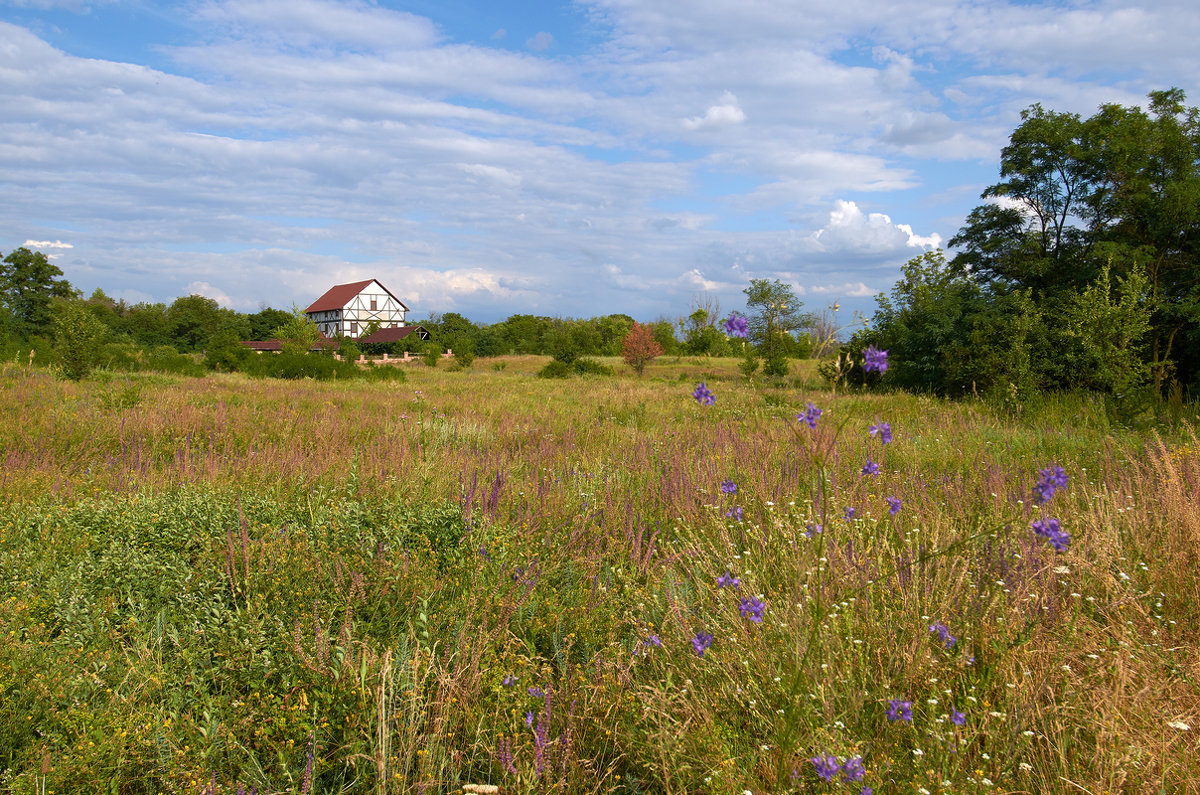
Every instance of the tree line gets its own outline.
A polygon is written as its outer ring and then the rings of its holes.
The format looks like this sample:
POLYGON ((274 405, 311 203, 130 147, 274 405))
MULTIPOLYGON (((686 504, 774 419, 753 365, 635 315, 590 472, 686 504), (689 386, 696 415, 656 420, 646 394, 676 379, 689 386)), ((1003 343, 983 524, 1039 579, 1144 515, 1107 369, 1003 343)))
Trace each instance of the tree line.
POLYGON ((1149 94, 1148 110, 1109 103, 1089 118, 1030 106, 1001 154, 999 181, 981 193, 986 202, 975 208, 949 246, 958 252, 950 259, 936 251, 910 261, 889 295, 880 295, 871 325, 854 336, 842 352, 853 357, 870 345, 891 351, 887 384, 944 394, 985 393, 1010 399, 1047 390, 1085 389, 1131 406, 1200 389, 1200 112, 1185 106, 1185 92, 1172 89, 1149 94))
MULTIPOLYGON (((0 354, 9 361, 21 350, 39 363, 59 362, 70 376, 80 376, 96 365, 119 369, 158 369, 198 375, 208 370, 244 370, 265 367, 240 341, 281 339, 290 358, 303 357, 320 334, 297 307, 289 311, 266 307, 249 314, 221 307, 214 299, 192 294, 167 303, 132 303, 112 298, 99 288, 85 299, 44 254, 22 247, 8 254, 0 266, 0 354)), ((434 364, 443 351, 453 350, 457 364, 469 364, 473 358, 520 354, 546 355, 569 366, 588 356, 624 356, 626 339, 636 325, 653 341, 661 355, 738 356, 763 348, 769 361, 807 356, 813 347, 806 333, 807 317, 799 312, 800 303, 786 284, 756 280, 747 291, 749 305, 773 295, 772 319, 761 328, 753 322, 750 344, 731 338, 720 328, 726 319, 714 299, 698 298, 687 316, 638 324, 626 313, 582 319, 515 314, 496 324, 478 324, 455 312, 436 314, 415 323, 431 333, 430 341, 412 335, 397 343, 367 344, 347 338, 339 341, 342 355, 417 353, 434 364), (792 308, 778 319, 778 306, 786 304, 792 308)), ((292 372, 311 376, 316 365, 311 361, 293 366, 292 372)))

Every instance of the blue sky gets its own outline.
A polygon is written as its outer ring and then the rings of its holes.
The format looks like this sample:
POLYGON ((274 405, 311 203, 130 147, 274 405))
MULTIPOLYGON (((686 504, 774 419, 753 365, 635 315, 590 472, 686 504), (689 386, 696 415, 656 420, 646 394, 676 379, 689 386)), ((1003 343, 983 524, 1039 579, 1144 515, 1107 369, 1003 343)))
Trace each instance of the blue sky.
POLYGON ((838 3, 777 0, 596 0, 531 2, 314 0, 192 0, 188 2, 0 0, 0 253, 25 244, 50 254, 74 285, 133 301, 166 301, 196 291, 239 310, 308 304, 333 284, 376 276, 421 316, 453 310, 485 323, 519 312, 578 317, 624 312, 647 321, 718 301, 723 312, 744 307, 742 290, 753 277, 789 282, 811 311, 839 301, 846 319, 854 310, 871 313, 875 293, 890 290, 904 261, 950 239, 997 173, 998 154, 1029 104, 1088 115, 1104 102, 1140 104, 1150 90, 1178 86, 1200 105, 1200 13, 1191 0, 1038 3, 842 0, 838 3))

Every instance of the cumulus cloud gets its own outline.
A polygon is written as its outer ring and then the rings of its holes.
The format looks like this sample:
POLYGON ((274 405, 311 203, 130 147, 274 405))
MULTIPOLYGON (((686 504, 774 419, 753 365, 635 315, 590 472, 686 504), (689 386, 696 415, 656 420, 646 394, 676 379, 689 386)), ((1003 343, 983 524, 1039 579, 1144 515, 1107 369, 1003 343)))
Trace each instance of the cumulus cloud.
POLYGON ((26 240, 23 246, 27 248, 36 250, 47 249, 69 249, 74 248, 72 244, 63 242, 59 240, 51 241, 26 240))
POLYGON ((825 253, 835 252, 863 256, 885 256, 912 250, 922 251, 935 248, 941 244, 941 236, 936 232, 926 236, 916 235, 909 224, 894 223, 888 215, 881 213, 863 213, 854 201, 838 200, 829 214, 829 220, 825 226, 811 235, 809 239, 815 250, 825 253))
POLYGON ((739 124, 746 120, 746 115, 738 104, 737 98, 731 92, 725 92, 717 103, 709 107, 703 116, 692 117, 684 119, 682 123, 687 130, 698 130, 704 128, 739 124))
POLYGON ((215 300, 219 304, 228 307, 232 305, 233 301, 228 294, 221 290, 204 281, 194 281, 187 285, 186 290, 187 294, 192 295, 198 295, 215 300))

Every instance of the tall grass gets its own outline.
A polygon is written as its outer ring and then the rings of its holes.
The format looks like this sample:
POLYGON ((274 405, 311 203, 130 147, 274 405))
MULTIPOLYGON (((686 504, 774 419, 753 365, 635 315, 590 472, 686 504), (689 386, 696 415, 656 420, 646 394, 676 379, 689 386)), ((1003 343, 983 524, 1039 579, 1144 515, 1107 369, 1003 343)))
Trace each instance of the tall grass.
POLYGON ((540 360, 527 356, 504 367, 452 373, 414 368, 405 384, 281 384, 224 376, 193 380, 147 377, 69 384, 10 368, 0 378, 0 580, 5 588, 0 634, 0 791, 237 792, 237 787, 310 792, 455 792, 464 784, 498 784, 504 792, 915 792, 1183 792, 1200 790, 1200 657, 1197 653, 1200 443, 1185 425, 1165 437, 1112 428, 1101 406, 1061 397, 1012 417, 978 403, 947 403, 917 395, 827 394, 807 372, 788 386, 757 388, 736 376, 736 361, 695 360, 651 365, 646 378, 535 379, 540 360), (1045 507, 1073 536, 1061 554, 1033 533, 1032 485, 1051 462, 1066 467, 1071 483, 1045 507), (824 781, 812 759, 863 760, 862 781, 824 781), (809 400, 824 410, 815 430, 795 421, 809 400), (704 379, 718 400, 702 408, 689 393, 704 379), (896 440, 884 447, 868 426, 890 421, 896 440), (878 477, 861 474, 868 456, 882 465, 878 477), (702 656, 692 641, 713 636, 702 656))

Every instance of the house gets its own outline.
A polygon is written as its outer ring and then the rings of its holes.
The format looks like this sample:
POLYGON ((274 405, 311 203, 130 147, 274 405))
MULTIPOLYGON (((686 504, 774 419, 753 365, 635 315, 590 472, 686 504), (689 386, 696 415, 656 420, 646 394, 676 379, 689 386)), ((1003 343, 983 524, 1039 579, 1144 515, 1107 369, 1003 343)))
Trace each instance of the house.
POLYGON ((333 286, 305 310, 306 315, 314 322, 325 337, 343 337, 358 338, 367 325, 374 321, 378 322, 382 329, 403 328, 408 307, 375 279, 333 286))

